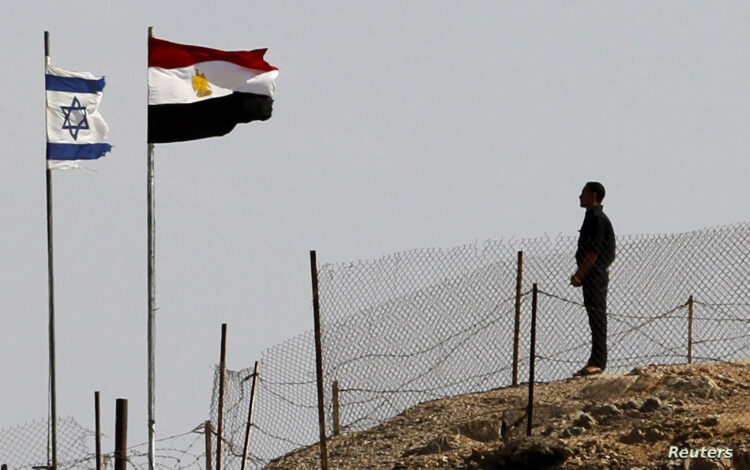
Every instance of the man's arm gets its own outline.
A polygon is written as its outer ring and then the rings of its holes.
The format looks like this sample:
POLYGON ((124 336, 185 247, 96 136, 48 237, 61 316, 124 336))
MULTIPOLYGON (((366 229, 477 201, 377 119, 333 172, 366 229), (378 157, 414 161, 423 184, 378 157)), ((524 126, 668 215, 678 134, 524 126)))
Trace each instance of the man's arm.
POLYGON ((571 278, 571 283, 574 287, 578 287, 582 285, 583 280, 594 265, 597 259, 598 255, 592 252, 586 252, 583 260, 580 266, 576 272, 571 278))

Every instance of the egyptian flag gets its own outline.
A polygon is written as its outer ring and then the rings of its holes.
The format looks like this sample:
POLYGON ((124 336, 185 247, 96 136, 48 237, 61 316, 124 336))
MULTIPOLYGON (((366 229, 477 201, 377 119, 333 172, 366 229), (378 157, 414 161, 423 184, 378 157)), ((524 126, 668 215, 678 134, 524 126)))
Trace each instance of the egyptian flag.
POLYGON ((269 119, 272 113, 273 95, 278 69, 264 61, 265 49, 246 51, 223 51, 204 47, 178 44, 150 37, 149 42, 148 81, 149 90, 148 105, 148 143, 161 143, 185 141, 228 134, 238 123, 269 119))

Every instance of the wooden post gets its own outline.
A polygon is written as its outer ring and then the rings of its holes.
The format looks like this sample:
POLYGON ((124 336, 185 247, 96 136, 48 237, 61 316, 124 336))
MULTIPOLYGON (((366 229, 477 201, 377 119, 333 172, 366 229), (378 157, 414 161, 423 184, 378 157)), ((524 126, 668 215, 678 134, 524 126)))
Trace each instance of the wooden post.
POLYGON ((517 276, 516 289, 515 310, 514 333, 512 385, 518 385, 519 366, 520 344, 520 331, 521 309, 522 280, 523 276, 523 251, 519 251, 517 259, 517 276))
POLYGON ((216 452, 216 470, 221 470, 222 458, 223 421, 224 401, 225 372, 226 370, 226 332, 227 324, 223 323, 221 327, 221 340, 220 363, 220 370, 219 393, 217 433, 216 452))
POLYGON ((114 470, 126 470, 127 456, 127 399, 116 399, 116 419, 115 442, 115 461, 114 470))
POLYGON ((102 466, 101 441, 101 432, 100 409, 100 392, 95 390, 95 446, 96 470, 101 470, 102 466))
POLYGON ((538 289, 537 288, 537 283, 533 284, 532 303, 531 336, 529 374, 529 390, 528 397, 527 420, 527 436, 531 436, 532 430, 534 389, 535 371, 535 357, 536 335, 537 300, 538 289))
POLYGON ((693 330, 694 308, 694 299, 691 294, 688 301, 688 364, 693 364, 693 330))
POLYGON ((259 361, 255 362, 253 377, 247 423, 244 443, 242 464, 241 465, 241 470, 245 470, 249 451, 251 429, 253 422, 253 416, 257 385, 259 377, 259 361))
POLYGON ((203 425, 203 429, 206 434, 206 470, 211 470, 211 454, 213 450, 211 448, 211 433, 214 432, 213 427, 211 425, 211 421, 206 421, 203 425))
POLYGON ((337 437, 340 433, 340 426, 339 403, 339 386, 338 381, 333 381, 332 386, 332 395, 333 417, 333 435, 337 437))
POLYGON ((212 470, 212 463, 211 458, 212 454, 211 435, 213 431, 211 421, 207 420, 204 424, 205 438, 205 445, 206 463, 205 470, 212 470))
POLYGON ((316 253, 313 249, 310 254, 313 299, 314 321, 315 348, 316 358, 316 368, 319 420, 320 446, 321 470, 328 470, 326 433, 324 399, 323 369, 322 358, 322 349, 321 330, 317 266, 316 253))

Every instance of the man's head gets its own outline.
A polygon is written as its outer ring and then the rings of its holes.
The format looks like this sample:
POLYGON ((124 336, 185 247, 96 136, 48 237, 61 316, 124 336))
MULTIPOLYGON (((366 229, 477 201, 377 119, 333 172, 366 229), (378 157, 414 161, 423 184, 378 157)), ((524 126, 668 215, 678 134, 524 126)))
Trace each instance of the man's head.
POLYGON ((600 205, 605 196, 605 188, 600 182, 587 182, 584 187, 579 198, 580 206, 588 209, 589 208, 600 205))

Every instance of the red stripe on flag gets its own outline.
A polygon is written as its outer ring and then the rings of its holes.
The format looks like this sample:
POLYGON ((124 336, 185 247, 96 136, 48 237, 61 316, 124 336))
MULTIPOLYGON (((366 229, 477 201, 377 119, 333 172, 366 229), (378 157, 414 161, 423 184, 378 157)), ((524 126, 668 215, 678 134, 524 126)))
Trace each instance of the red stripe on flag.
POLYGON ((185 45, 149 37, 149 67, 158 67, 170 69, 190 66, 199 63, 209 61, 224 61, 233 63, 246 68, 265 71, 278 70, 278 68, 267 63, 264 59, 264 55, 267 49, 260 49, 249 51, 225 51, 199 46, 185 45))

